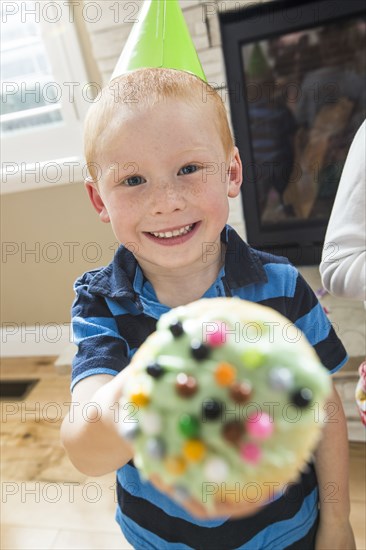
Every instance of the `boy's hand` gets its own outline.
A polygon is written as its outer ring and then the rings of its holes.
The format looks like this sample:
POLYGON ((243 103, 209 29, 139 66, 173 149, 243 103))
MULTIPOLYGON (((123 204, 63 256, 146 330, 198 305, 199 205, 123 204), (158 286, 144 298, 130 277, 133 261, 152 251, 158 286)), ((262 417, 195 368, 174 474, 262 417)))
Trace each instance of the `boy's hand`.
MULTIPOLYGON (((209 511, 197 500, 192 497, 179 503, 183 507, 192 515, 202 520, 228 516, 232 518, 236 518, 249 516, 257 512, 265 504, 265 500, 253 503, 243 500, 238 503, 229 503, 224 501, 220 502, 217 502, 213 511, 209 511)), ((148 479, 157 489, 171 497, 174 501, 174 488, 164 483, 159 475, 155 474, 148 479)))
POLYGON ((353 531, 349 521, 346 518, 343 523, 336 520, 329 522, 320 520, 316 537, 315 550, 356 550, 356 546, 353 531))

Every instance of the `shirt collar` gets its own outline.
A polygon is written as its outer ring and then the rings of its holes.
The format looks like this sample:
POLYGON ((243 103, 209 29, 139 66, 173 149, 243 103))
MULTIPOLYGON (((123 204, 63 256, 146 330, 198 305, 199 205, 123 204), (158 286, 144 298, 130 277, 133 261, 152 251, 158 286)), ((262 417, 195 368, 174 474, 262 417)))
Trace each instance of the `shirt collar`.
POLYGON ((92 279, 89 285, 89 291, 94 294, 100 295, 109 298, 127 298, 136 301, 136 294, 133 287, 133 281, 136 273, 137 261, 131 252, 121 245, 117 250, 111 263, 106 267, 101 269, 92 279))
MULTIPOLYGON (((225 269, 225 276, 226 282, 229 288, 238 288, 256 283, 267 282, 267 276, 258 253, 242 240, 235 230, 228 225, 226 225, 221 234, 221 241, 226 244, 225 269)), ((106 267, 97 272, 89 283, 89 292, 109 298, 125 298, 130 299, 136 303, 141 303, 134 288, 134 282, 139 273, 143 273, 138 268, 138 264, 135 258, 131 252, 121 245, 118 249, 112 262, 106 267)))
POLYGON ((226 225, 221 235, 221 240, 227 245, 225 260, 225 275, 228 286, 233 289, 261 282, 266 283, 268 279, 258 252, 245 243, 232 227, 226 225))

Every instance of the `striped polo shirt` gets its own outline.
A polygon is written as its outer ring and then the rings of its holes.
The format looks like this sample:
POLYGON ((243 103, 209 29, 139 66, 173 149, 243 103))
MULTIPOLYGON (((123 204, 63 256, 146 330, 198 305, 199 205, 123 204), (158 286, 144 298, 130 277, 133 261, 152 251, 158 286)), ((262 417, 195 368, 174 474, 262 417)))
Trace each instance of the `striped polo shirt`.
MULTIPOLYGON (((186 550, 190 549, 225 550, 234 549, 263 550, 304 549, 309 550, 313 547, 318 519, 318 496, 317 481, 313 464, 309 463, 297 483, 290 484, 286 491, 249 518, 232 519, 223 517, 212 520, 199 520, 170 498, 156 489, 150 482, 142 480, 132 460, 117 471, 117 491, 118 501, 116 517, 127 540, 138 550, 186 550)), ((138 348, 155 329, 157 321, 169 308, 159 303, 152 286, 144 276, 133 254, 121 245, 109 266, 85 273, 75 284, 76 298, 72 308, 74 340, 79 348, 73 362, 71 389, 82 379, 95 374, 115 375, 127 365, 138 348)), ((235 296, 271 307, 284 315, 303 331, 330 373, 337 371, 347 360, 346 352, 313 292, 299 273, 286 259, 255 250, 248 246, 230 226, 225 226, 220 239, 226 244, 225 264, 214 283, 202 297, 235 296)))

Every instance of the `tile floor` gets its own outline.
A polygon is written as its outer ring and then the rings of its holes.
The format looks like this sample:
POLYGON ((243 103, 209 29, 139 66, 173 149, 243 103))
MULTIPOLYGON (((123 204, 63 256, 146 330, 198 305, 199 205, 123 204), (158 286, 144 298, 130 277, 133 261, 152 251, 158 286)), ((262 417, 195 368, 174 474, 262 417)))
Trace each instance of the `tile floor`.
POLYGON ((82 549, 95 550, 112 549, 124 550, 132 548, 124 538, 114 520, 115 505, 114 486, 114 474, 96 478, 88 478, 74 469, 61 446, 59 439, 60 424, 70 402, 69 377, 57 375, 53 364, 56 357, 13 358, 3 359, 1 369, 1 379, 40 378, 39 382, 28 395, 25 401, 1 402, 2 427, 1 432, 1 485, 2 489, 1 510, 1 550, 82 549))

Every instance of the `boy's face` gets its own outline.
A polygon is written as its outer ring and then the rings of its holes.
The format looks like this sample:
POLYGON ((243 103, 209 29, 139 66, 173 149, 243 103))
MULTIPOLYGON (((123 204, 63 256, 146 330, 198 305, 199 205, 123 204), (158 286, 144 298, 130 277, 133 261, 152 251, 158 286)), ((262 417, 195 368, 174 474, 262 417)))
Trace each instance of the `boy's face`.
POLYGON ((122 108, 101 140, 101 152, 96 161, 100 168, 101 175, 97 186, 87 182, 89 196, 102 221, 111 223, 116 238, 133 252, 140 265, 147 273, 153 269, 156 274, 161 270, 202 269, 210 257, 207 251, 213 251, 218 247, 222 230, 227 221, 229 209, 228 198, 238 196, 242 179, 242 168, 238 150, 234 148, 228 160, 215 124, 213 108, 209 101, 199 108, 177 100, 157 104, 155 108, 138 111, 122 108))

